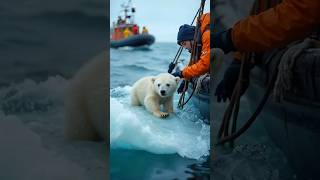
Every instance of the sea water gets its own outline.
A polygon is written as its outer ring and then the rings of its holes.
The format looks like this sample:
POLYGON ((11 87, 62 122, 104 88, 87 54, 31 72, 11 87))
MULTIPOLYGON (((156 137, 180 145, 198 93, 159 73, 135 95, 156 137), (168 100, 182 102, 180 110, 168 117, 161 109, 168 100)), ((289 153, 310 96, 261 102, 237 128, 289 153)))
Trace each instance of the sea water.
MULTIPOLYGON (((165 119, 156 118, 142 106, 134 107, 130 106, 130 91, 134 82, 140 78, 145 76, 156 75, 160 73, 167 72, 169 63, 172 61, 179 47, 176 43, 157 43, 147 48, 128 48, 110 49, 110 70, 111 74, 110 105, 110 136, 111 150, 110 165, 111 179, 184 179, 193 177, 193 171, 190 166, 197 163, 201 163, 205 161, 209 154, 210 138, 210 127, 201 121, 206 117, 202 117, 198 109, 190 101, 184 109, 177 109, 179 97, 177 93, 174 96, 174 113, 165 119)), ((180 58, 183 62, 179 64, 187 63, 189 56, 188 52, 184 51, 180 58)))

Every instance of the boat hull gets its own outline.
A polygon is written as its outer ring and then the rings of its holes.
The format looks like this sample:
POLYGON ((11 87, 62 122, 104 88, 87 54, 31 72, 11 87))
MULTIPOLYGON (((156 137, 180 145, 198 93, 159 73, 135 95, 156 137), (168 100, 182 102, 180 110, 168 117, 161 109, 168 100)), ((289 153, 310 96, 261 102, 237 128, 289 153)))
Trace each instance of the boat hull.
MULTIPOLYGON (((318 163, 320 160, 320 109, 320 104, 309 101, 297 101, 293 99, 286 99, 280 103, 269 99, 260 115, 258 117, 257 121, 262 121, 266 130, 273 141, 284 153, 287 157, 289 162, 294 169, 299 179, 320 179, 320 172, 318 167, 318 163)), ((264 77, 265 72, 259 68, 255 68, 251 73, 251 84, 246 94, 249 101, 250 110, 254 111, 257 106, 258 101, 262 97, 266 90, 264 77)))
MULTIPOLYGON (((191 100, 194 106, 196 106, 199 110, 201 115, 205 118, 204 122, 207 124, 211 124, 209 123, 210 117, 210 96, 209 92, 205 91, 200 92, 196 93, 195 92, 191 98, 191 100)), ((188 89, 188 94, 190 95, 192 93, 193 89, 190 85, 188 89)))
POLYGON ((125 47, 126 46, 133 47, 137 47, 147 45, 152 45, 155 41, 155 37, 149 34, 140 34, 138 35, 131 36, 125 39, 117 40, 111 40, 110 42, 110 46, 113 48, 125 47))

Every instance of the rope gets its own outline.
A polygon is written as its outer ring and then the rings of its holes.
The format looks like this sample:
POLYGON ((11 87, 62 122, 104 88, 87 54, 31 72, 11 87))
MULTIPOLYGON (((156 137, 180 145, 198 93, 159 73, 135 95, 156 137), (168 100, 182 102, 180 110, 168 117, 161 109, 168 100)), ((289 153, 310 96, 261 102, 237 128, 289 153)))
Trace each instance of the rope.
POLYGON ((209 73, 205 73, 207 74, 201 75, 198 79, 197 77, 195 91, 197 93, 201 92, 200 91, 203 87, 206 88, 203 86, 203 82, 207 79, 208 76, 210 79, 210 74, 209 73))
MULTIPOLYGON (((234 90, 229 104, 224 114, 220 128, 218 132, 218 143, 215 145, 221 145, 227 143, 225 142, 230 142, 230 145, 233 146, 234 140, 247 130, 254 121, 261 111, 266 102, 270 95, 273 87, 274 87, 278 72, 277 70, 273 71, 271 78, 267 87, 267 90, 258 106, 256 110, 244 125, 236 132, 237 126, 237 120, 239 111, 240 103, 241 91, 243 83, 248 80, 243 77, 244 73, 249 70, 249 62, 251 58, 252 54, 250 53, 242 53, 241 70, 240 68, 239 78, 237 82, 234 90), (229 131, 231 118, 232 116, 231 129, 231 133, 229 136, 229 131)), ((256 0, 254 3, 250 13, 251 15, 255 15, 278 4, 282 0, 271 0, 267 4, 263 4, 258 0, 256 0)), ((277 61, 278 65, 281 61, 277 61)))
MULTIPOLYGON (((242 61, 241 68, 238 81, 236 85, 235 89, 232 95, 231 100, 224 115, 223 120, 218 133, 218 141, 215 145, 221 145, 230 142, 231 146, 233 146, 234 140, 240 136, 250 127, 262 110, 265 104, 270 96, 275 84, 277 78, 279 73, 279 69, 278 68, 273 71, 271 75, 271 79, 268 82, 267 89, 259 104, 254 112, 251 116, 241 128, 237 131, 236 131, 238 112, 239 112, 241 92, 241 87, 246 79, 243 79, 244 70, 248 67, 248 63, 250 59, 250 54, 246 53, 244 58, 242 61), (233 114, 232 128, 230 136, 229 134, 229 121, 233 114)), ((276 58, 276 62, 275 67, 278 67, 284 54, 286 49, 280 51, 280 58, 276 58)))
POLYGON ((292 88, 293 74, 293 67, 297 59, 301 54, 306 49, 310 47, 314 41, 314 40, 310 39, 306 39, 301 43, 299 43, 294 45, 287 50, 281 58, 281 61, 278 68, 279 70, 279 75, 276 80, 275 84, 274 93, 274 99, 279 102, 283 100, 285 92, 291 89, 292 88))
MULTIPOLYGON (((200 19, 203 14, 204 7, 205 3, 205 0, 202 0, 200 4, 200 6, 192 22, 193 23, 197 15, 197 22, 195 32, 193 39, 192 48, 190 59, 188 66, 189 66, 195 63, 198 59, 199 55, 201 52, 198 52, 199 48, 197 47, 201 46, 197 40, 201 33, 199 29, 200 29, 200 19)), ((198 85, 196 83, 194 84, 192 92, 186 102, 185 100, 184 102, 186 90, 186 87, 188 87, 189 81, 185 79, 185 83, 184 88, 179 100, 178 107, 182 109, 183 109, 184 105, 190 100, 193 95, 195 91, 195 87, 198 85)))
MULTIPOLYGON (((218 136, 220 143, 225 137, 229 137, 229 128, 230 120, 232 116, 232 114, 234 115, 231 127, 231 135, 233 135, 235 133, 236 129, 237 118, 239 110, 240 96, 241 96, 240 91, 241 91, 242 83, 244 82, 243 77, 244 70, 246 65, 248 62, 250 55, 248 54, 247 53, 241 63, 240 73, 239 74, 239 78, 237 82, 234 90, 229 104, 225 113, 223 117, 222 123, 218 132, 218 136)), ((233 145, 233 141, 231 141, 231 145, 233 145)))
MULTIPOLYGON (((278 100, 283 98, 285 91, 290 89, 292 87, 293 73, 293 68, 296 60, 301 54, 306 49, 313 45, 314 41, 307 39, 303 43, 295 44, 290 44, 294 46, 284 49, 282 49, 274 56, 278 58, 269 57, 275 59, 275 68, 271 74, 271 78, 268 82, 267 88, 265 93, 256 109, 243 126, 236 132, 237 124, 237 119, 240 105, 241 87, 245 80, 243 77, 244 70, 247 70, 249 61, 251 57, 250 53, 245 53, 244 59, 242 60, 240 73, 239 78, 229 104, 223 118, 218 134, 218 141, 215 145, 222 145, 228 142, 233 146, 234 141, 244 133, 250 127, 257 117, 261 112, 272 92, 278 100), (229 121, 233 114, 231 134, 229 136, 229 121)), ((267 4, 265 8, 270 8, 267 6, 273 6, 280 2, 276 0, 267 4)), ((252 10, 252 13, 259 12, 258 6, 259 5, 257 0, 254 7, 257 9, 252 10)))
MULTIPOLYGON (((256 109, 252 115, 242 127, 241 127, 236 133, 234 128, 233 131, 231 135, 223 137, 220 137, 220 139, 216 145, 220 145, 224 144, 228 142, 232 142, 230 143, 233 144, 233 141, 245 132, 251 125, 256 119, 256 118, 260 113, 262 111, 263 107, 267 101, 270 95, 274 85, 275 80, 279 71, 275 70, 272 75, 271 82, 270 80, 266 91, 261 101, 256 109)), ((239 109, 239 105, 237 105, 237 112, 239 109)), ((237 115, 238 115, 237 113, 234 117, 237 119, 237 115)), ((235 125, 234 125, 235 127, 237 126, 235 125)), ((234 123, 236 123, 235 121, 234 123)))
MULTIPOLYGON (((188 101, 184 101, 185 97, 185 93, 182 93, 182 95, 181 95, 178 103, 178 107, 182 109, 183 109, 184 105, 188 103, 188 102, 191 98, 193 95, 195 91, 195 88, 196 84, 194 84, 193 89, 193 90, 187 100, 188 101)), ((186 91, 186 88, 184 88, 184 92, 186 91)), ((187 87, 186 84, 185 87, 187 87)), ((187 81, 186 83, 188 83, 187 81)))

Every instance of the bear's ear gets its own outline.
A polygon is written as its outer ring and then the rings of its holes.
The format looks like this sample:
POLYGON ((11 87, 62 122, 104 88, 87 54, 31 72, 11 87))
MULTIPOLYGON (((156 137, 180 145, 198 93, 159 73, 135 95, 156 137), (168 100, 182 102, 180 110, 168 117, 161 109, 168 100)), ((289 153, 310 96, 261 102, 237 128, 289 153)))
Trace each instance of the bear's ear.
POLYGON ((175 77, 175 80, 177 84, 179 83, 180 79, 179 77, 175 77))
POLYGON ((153 77, 151 79, 152 83, 154 83, 156 79, 157 78, 153 77))

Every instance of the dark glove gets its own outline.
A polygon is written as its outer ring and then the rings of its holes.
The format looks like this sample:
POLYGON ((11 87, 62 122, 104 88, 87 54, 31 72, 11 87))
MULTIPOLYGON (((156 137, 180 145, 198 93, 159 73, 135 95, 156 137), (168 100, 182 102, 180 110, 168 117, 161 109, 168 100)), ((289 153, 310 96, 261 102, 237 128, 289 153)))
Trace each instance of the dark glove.
POLYGON ((178 89, 177 90, 178 94, 179 94, 184 92, 184 88, 186 84, 186 86, 185 90, 189 89, 188 88, 188 85, 187 85, 185 80, 183 80, 180 84, 178 89))
POLYGON ((182 71, 178 70, 176 72, 172 73, 173 76, 183 78, 182 71))
POLYGON ((168 67, 168 73, 171 73, 175 67, 176 65, 172 62, 171 62, 168 67))
POLYGON ((223 50, 225 54, 230 53, 228 52, 234 51, 236 50, 232 41, 231 34, 232 29, 228 29, 228 30, 217 33, 212 33, 214 34, 209 37, 211 37, 210 44, 210 48, 219 48, 223 50))
MULTIPOLYGON (((233 61, 229 66, 226 71, 223 79, 218 85, 215 92, 215 96, 217 96, 217 101, 220 102, 221 102, 222 99, 224 103, 228 98, 230 100, 236 84, 238 80, 240 71, 241 63, 236 61, 233 61)), ((241 93, 240 91, 241 96, 245 92, 249 85, 249 71, 245 72, 244 72, 243 76, 245 76, 243 78, 247 80, 242 84, 241 93)))

